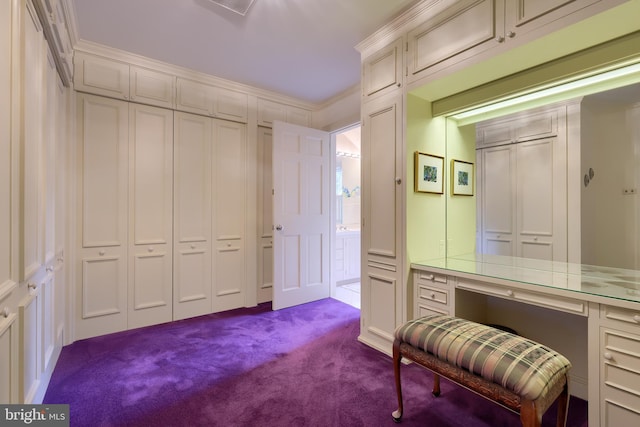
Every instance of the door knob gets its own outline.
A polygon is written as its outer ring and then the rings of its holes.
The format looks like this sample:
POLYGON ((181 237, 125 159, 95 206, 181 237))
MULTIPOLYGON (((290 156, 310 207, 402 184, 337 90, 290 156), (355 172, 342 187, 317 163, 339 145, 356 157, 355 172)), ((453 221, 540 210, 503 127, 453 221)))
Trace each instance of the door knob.
POLYGON ((281 225, 276 225, 275 229, 278 231, 282 231, 283 230, 283 226, 281 225))

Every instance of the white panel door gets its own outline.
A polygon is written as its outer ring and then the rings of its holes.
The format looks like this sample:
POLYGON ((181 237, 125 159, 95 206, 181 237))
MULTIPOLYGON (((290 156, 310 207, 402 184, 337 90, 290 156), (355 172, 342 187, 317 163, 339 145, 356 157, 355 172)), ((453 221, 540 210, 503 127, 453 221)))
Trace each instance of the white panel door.
POLYGON ((245 306, 247 288, 246 277, 246 238, 247 164, 247 148, 246 125, 228 121, 214 119, 212 129, 212 151, 213 227, 213 263, 212 267, 213 285, 213 311, 216 312, 245 306))
POLYGON ((172 259, 173 163, 173 111, 151 106, 131 104, 129 108, 129 259, 128 329, 170 321, 172 320, 172 259))
POLYGON ((127 102, 91 95, 77 94, 78 182, 78 248, 80 260, 77 271, 77 315, 75 327, 75 339, 81 339, 127 329, 127 278, 128 146, 128 106, 127 102))
POLYGON ((273 205, 274 211, 273 218, 275 226, 274 235, 274 256, 273 309, 279 309, 325 298, 330 297, 330 226, 331 222, 330 205, 330 162, 331 150, 329 133, 276 121, 273 125, 273 174, 274 192, 273 205))
POLYGON ((212 309, 211 260, 211 132, 211 118, 180 112, 174 112, 174 252, 173 317, 176 320, 210 313, 212 309))

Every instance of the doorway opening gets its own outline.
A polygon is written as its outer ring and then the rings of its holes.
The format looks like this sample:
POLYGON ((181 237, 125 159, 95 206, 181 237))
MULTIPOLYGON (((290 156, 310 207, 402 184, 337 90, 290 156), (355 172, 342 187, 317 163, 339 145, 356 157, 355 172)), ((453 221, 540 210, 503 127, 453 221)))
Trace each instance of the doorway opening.
POLYGON ((332 221, 335 225, 333 229, 333 248, 332 294, 334 298, 360 309, 360 305, 361 213, 361 128, 359 124, 342 130, 335 134, 335 208, 332 221))

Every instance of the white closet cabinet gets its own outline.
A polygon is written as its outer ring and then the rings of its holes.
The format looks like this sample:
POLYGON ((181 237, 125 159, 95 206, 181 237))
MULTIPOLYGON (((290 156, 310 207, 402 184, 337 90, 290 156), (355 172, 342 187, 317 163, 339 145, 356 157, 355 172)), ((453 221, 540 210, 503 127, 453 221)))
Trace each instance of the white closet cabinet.
POLYGON ((174 112, 174 272, 173 319, 177 320, 210 313, 212 309, 211 212, 211 150, 212 122, 210 118, 181 112, 174 112))
POLYGON ((258 218, 258 258, 257 262, 258 268, 257 274, 258 278, 257 303, 272 301, 273 289, 273 194, 272 157, 273 138, 272 129, 261 127, 258 130, 257 153, 258 164, 257 181, 258 202, 257 206, 258 218))
MULTIPOLYGON (((482 253, 559 261, 567 261, 567 167, 566 106, 549 110, 516 115, 496 122, 484 122, 477 127, 477 134, 486 136, 490 134, 503 141, 506 134, 512 143, 477 150, 477 157, 480 194, 478 199, 480 215, 482 253)), ((483 139, 484 143, 490 143, 491 139, 483 139)))
POLYGON ((619 0, 461 0, 455 2, 445 10, 430 17, 417 27, 408 33, 408 78, 413 81, 460 64, 464 61, 478 56, 489 49, 514 47, 579 21, 623 2, 619 0))
POLYGON ((246 125, 233 122, 214 119, 212 129, 212 165, 213 211, 212 222, 213 244, 213 311, 216 312, 244 306, 246 297, 246 260, 247 170, 247 146, 246 125))
POLYGON ((118 99, 129 100, 144 104, 168 108, 175 108, 176 77, 168 74, 118 61, 81 52, 75 54, 74 88, 78 91, 110 97, 118 99))
POLYGON ((373 54, 363 60, 362 65, 362 84, 363 98, 368 99, 383 95, 401 87, 402 83, 403 47, 403 38, 400 38, 373 54))
POLYGON ((258 125, 271 128, 275 120, 307 127, 311 125, 311 112, 305 109, 300 108, 261 98, 258 98, 258 125))
POLYGON ((403 319, 404 314, 402 304, 404 299, 403 288, 403 224, 404 188, 404 154, 402 136, 402 114, 403 96, 399 90, 363 105, 362 150, 362 213, 363 217, 362 230, 361 323, 360 340, 389 354, 393 340, 393 332, 403 319))
POLYGON ((80 339, 125 330, 127 326, 127 290, 128 162, 129 115, 127 102, 79 93, 77 97, 78 185, 78 251, 79 259, 77 277, 76 339, 80 339))
POLYGON ((22 97, 23 103, 24 118, 22 130, 22 140, 23 158, 21 166, 22 198, 22 212, 21 239, 22 243, 21 278, 27 280, 34 276, 44 264, 44 218, 43 189, 44 179, 42 175, 43 165, 43 147, 44 107, 46 100, 45 78, 46 44, 39 21, 33 8, 28 6, 24 12, 24 61, 23 86, 24 96, 22 97))
POLYGON ((246 123, 248 119, 248 94, 206 84, 201 82, 178 78, 177 83, 177 109, 181 111, 194 113, 242 123, 246 123))
POLYGON ((173 111, 155 107, 136 104, 129 104, 129 243, 128 286, 129 290, 128 303, 128 328, 132 328, 172 321, 172 259, 173 163, 173 111))

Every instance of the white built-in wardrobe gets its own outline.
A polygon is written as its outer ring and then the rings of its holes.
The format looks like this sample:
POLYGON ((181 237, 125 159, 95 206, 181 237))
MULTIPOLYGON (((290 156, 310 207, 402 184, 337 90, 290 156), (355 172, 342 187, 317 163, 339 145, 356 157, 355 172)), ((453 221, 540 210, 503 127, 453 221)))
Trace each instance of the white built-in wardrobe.
POLYGON ((247 182, 247 141, 245 124, 88 94, 78 93, 77 98, 78 158, 78 248, 81 260, 77 265, 78 316, 76 326, 76 338, 82 338, 245 306, 247 287, 244 269, 246 248, 245 229, 247 182))

